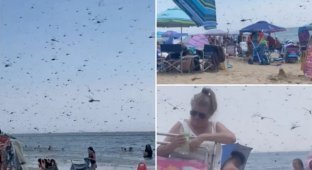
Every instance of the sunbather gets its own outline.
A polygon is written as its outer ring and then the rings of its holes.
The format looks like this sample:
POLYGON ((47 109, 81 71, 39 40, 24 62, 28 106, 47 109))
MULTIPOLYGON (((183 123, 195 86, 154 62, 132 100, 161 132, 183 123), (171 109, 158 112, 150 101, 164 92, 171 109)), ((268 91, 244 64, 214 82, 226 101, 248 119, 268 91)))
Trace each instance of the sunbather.
POLYGON ((234 134, 229 130, 220 122, 214 122, 210 120, 210 119, 215 112, 217 108, 217 102, 215 94, 211 89, 207 88, 203 88, 201 92, 195 95, 191 101, 190 119, 187 119, 181 122, 177 122, 171 129, 168 133, 180 134, 174 137, 168 137, 164 140, 169 143, 165 145, 160 145, 157 150, 158 156, 170 157, 181 157, 191 159, 203 160, 205 157, 208 150, 210 156, 207 158, 209 166, 212 166, 214 170, 220 170, 221 147, 220 143, 227 144, 234 143, 236 139, 234 134), (206 148, 203 152, 200 148, 202 147, 206 148))

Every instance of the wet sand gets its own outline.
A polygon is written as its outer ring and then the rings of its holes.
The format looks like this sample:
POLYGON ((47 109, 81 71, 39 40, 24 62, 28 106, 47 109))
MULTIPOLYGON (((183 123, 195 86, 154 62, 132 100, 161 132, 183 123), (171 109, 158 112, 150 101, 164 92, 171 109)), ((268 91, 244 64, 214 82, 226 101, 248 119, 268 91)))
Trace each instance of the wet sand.
POLYGON ((214 73, 208 72, 182 73, 158 73, 157 78, 158 84, 311 84, 312 81, 303 76, 303 73, 300 69, 300 63, 284 63, 278 66, 274 62, 270 65, 260 65, 256 63, 251 65, 246 62, 240 58, 234 57, 229 58, 229 62, 233 67, 225 70, 219 70, 219 72, 214 73), (287 76, 279 75, 279 70, 282 69, 284 70, 287 76))

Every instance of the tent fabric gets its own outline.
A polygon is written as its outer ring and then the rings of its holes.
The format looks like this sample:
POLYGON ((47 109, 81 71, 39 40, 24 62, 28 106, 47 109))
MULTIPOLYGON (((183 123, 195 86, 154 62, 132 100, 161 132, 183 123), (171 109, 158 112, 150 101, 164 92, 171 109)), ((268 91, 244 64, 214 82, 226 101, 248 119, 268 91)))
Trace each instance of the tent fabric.
POLYGON ((178 8, 170 8, 172 9, 167 9, 167 10, 161 13, 157 16, 157 27, 184 27, 197 26, 185 12, 178 8))
POLYGON ((197 26, 203 26, 207 29, 216 28, 217 23, 216 22, 216 9, 215 0, 173 0, 182 10, 186 12, 191 19, 195 22, 197 26))
POLYGON ((258 32, 271 33, 275 32, 286 31, 286 29, 282 27, 277 26, 272 24, 267 23, 269 22, 263 21, 259 21, 259 22, 252 24, 246 27, 241 29, 240 32, 258 32))

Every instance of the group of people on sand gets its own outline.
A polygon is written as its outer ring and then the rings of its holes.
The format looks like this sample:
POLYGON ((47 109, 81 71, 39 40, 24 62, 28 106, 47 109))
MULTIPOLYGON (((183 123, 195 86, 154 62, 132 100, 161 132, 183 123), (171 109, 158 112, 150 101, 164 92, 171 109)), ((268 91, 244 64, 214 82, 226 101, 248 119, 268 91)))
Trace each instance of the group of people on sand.
POLYGON ((266 51, 271 52, 275 51, 276 50, 280 53, 282 49, 282 45, 281 43, 277 37, 275 38, 272 37, 271 34, 267 34, 267 35, 262 32, 253 32, 253 33, 249 35, 246 37, 244 37, 243 33, 239 33, 237 40, 238 52, 240 56, 242 56, 246 55, 246 58, 248 58, 248 62, 249 64, 253 64, 253 62, 258 62, 263 65, 265 65, 269 64, 268 58, 265 53, 266 51))
POLYGON ((40 159, 42 158, 38 159, 38 166, 40 170, 58 170, 57 164, 55 160, 53 159, 40 159))

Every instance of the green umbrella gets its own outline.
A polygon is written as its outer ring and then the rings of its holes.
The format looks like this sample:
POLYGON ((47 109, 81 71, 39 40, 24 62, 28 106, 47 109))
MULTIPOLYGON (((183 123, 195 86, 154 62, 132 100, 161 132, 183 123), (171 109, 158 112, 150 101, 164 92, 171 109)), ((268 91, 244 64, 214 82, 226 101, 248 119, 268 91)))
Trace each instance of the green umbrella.
MULTIPOLYGON (((181 32, 182 34, 182 29, 183 27, 187 27, 196 26, 196 25, 185 12, 178 8, 171 8, 173 9, 168 9, 157 16, 157 27, 179 27, 181 28, 181 32)), ((182 42, 182 38, 181 36, 181 40, 182 42)))

